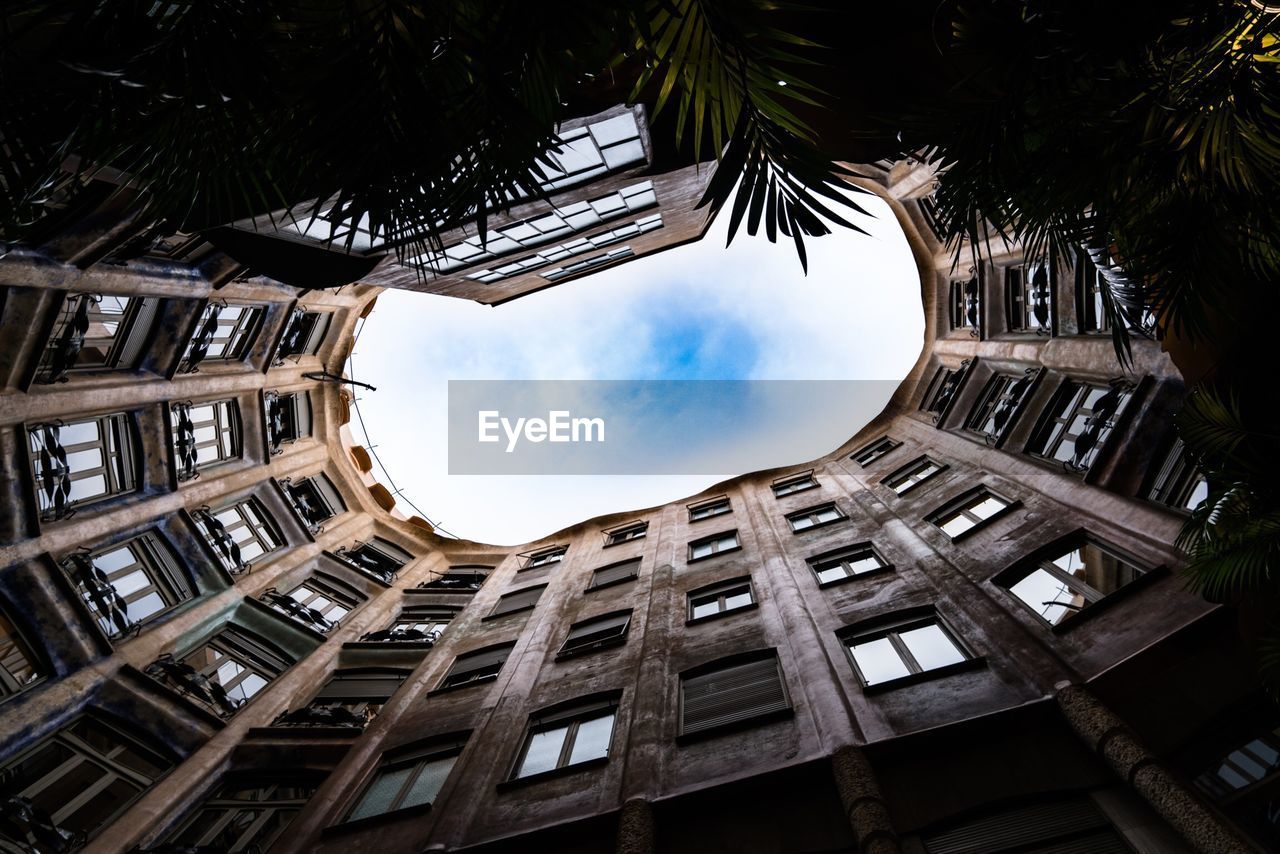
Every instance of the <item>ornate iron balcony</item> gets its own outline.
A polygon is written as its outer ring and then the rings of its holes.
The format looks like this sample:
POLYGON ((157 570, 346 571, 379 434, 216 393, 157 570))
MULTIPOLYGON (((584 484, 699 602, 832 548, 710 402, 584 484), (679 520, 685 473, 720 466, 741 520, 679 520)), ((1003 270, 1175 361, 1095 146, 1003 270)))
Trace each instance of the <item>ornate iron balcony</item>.
MULTIPOLYGON (((50 815, 27 798, 15 795, 0 795, 0 837, 16 842, 21 846, 20 850, 56 854, 64 854, 81 848, 86 842, 85 833, 67 830, 56 825, 50 815)), ((9 772, 0 777, 0 784, 7 790, 9 772)))
POLYGON ((243 703, 230 697, 222 686, 196 670, 190 665, 174 659, 171 653, 165 653, 145 668, 144 672, 161 683, 208 707, 221 717, 229 717, 235 713, 243 703))
POLYGON ((123 636, 140 629, 140 625, 134 622, 128 615, 128 604, 109 581, 106 574, 94 564, 87 550, 68 555, 61 563, 69 575, 83 590, 90 604, 101 617, 115 627, 114 636, 123 636))
POLYGON ((280 480, 286 495, 302 522, 313 535, 324 531, 323 523, 334 515, 330 507, 319 495, 315 487, 307 479, 295 484, 290 477, 280 480))
POLYGON ((417 589, 438 590, 461 593, 474 593, 480 589, 485 579, 485 575, 475 574, 462 574, 450 574, 428 581, 419 584, 417 589))
POLYGON ((192 402, 176 402, 171 405, 177 466, 177 478, 180 482, 199 478, 198 461, 194 424, 191 417, 192 402))
POLYGON ((223 562, 225 568, 232 574, 246 572, 251 568, 251 564, 243 560, 239 546, 222 523, 210 510, 207 505, 193 511, 192 516, 204 530, 207 540, 223 562))
POLYGON ((275 365, 282 365, 285 358, 299 355, 308 326, 305 322, 307 312, 301 308, 294 308, 279 347, 279 356, 276 361, 275 365))
POLYGON ((288 439, 285 421, 285 406, 279 394, 273 391, 264 392, 266 425, 271 455, 281 454, 283 443, 288 439))
POLYGON ((69 518, 74 512, 70 505, 70 492, 72 484, 71 472, 66 452, 60 440, 61 420, 34 425, 28 430, 35 444, 34 450, 39 471, 37 487, 40 492, 43 506, 40 513, 42 521, 54 521, 69 518))
POLYGON ((416 629, 404 628, 391 628, 367 633, 361 636, 360 641, 365 642, 379 642, 398 643, 403 642, 424 643, 432 646, 439 641, 440 631, 424 632, 416 629))
POLYGON ((218 319, 225 305, 215 302, 211 302, 206 306, 202 319, 196 332, 192 339, 189 351, 179 372, 186 373, 193 373, 198 371, 199 364, 206 358, 218 330, 218 319))
POLYGON ((42 384, 49 384, 66 381, 69 370, 74 366, 83 348, 90 325, 89 316, 90 307, 101 302, 101 296, 94 294, 76 294, 68 297, 64 310, 64 320, 51 341, 45 363, 35 381, 42 384))
POLYGON ((339 625, 339 621, 327 619, 321 612, 300 603, 289 595, 278 591, 274 588, 270 588, 263 593, 262 600, 293 618, 324 633, 331 631, 339 625))
POLYGON ((1100 445, 1104 432, 1114 427, 1114 419, 1127 394, 1127 388, 1123 382, 1114 382, 1105 394, 1095 402, 1082 431, 1074 440, 1072 459, 1063 463, 1066 469, 1077 473, 1086 471, 1092 463, 1092 457, 1100 445))
POLYGON ((335 555, 359 571, 366 573, 383 582, 389 584, 393 582, 396 577, 399 566, 390 559, 374 550, 366 544, 359 544, 352 548, 342 547, 335 550, 335 555))
POLYGON ((367 712, 355 713, 343 706, 309 706, 293 710, 285 710, 272 721, 271 727, 339 727, 363 730, 370 718, 367 712))
POLYGON ((991 429, 985 433, 986 443, 992 444, 1000 440, 1004 433, 1023 398, 1029 389, 1036 375, 1036 369, 1027 368, 1022 377, 1015 381, 1005 392, 997 403, 991 417, 991 429))

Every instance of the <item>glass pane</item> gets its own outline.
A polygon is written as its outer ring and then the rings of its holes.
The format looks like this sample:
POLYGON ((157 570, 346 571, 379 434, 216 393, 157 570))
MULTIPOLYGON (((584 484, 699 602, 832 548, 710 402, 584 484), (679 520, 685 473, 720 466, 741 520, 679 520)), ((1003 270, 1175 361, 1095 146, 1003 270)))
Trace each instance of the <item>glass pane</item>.
POLYGON ((993 496, 987 496, 978 503, 970 508, 971 512, 983 519, 987 519, 1007 506, 1005 502, 993 496))
POLYGON ((105 572, 110 573, 135 563, 136 559, 129 547, 119 547, 93 556, 92 560, 94 565, 105 572))
POLYGON ((963 661, 965 657, 946 633, 938 625, 930 625, 904 632, 899 635, 924 671, 963 661))
POLYGON ((954 537, 971 529, 976 524, 965 516, 958 514, 945 518, 940 522, 939 527, 949 536, 954 537))
POLYGON ((568 727, 561 727, 555 729, 534 733, 530 736, 525 755, 516 777, 523 777, 556 768, 568 727))
POLYGON ((747 606, 753 601, 749 590, 743 590, 743 591, 727 595, 725 599, 725 610, 731 610, 747 606))
POLYGON ((455 755, 434 760, 425 763, 403 799, 400 806, 405 807, 433 802, 442 787, 456 760, 455 755))
POLYGON ((64 828, 92 832, 114 818, 140 791, 136 785, 116 777, 108 786, 99 791, 71 815, 58 821, 64 828))
POLYGON ((569 765, 607 756, 614 720, 614 714, 581 722, 569 758, 569 765))
POLYGON ((380 772, 371 784, 348 818, 357 819, 390 811, 393 807, 393 800, 416 766, 408 766, 402 768, 380 772))
POLYGON ((697 618, 720 612, 718 598, 714 597, 709 598, 703 598, 694 600, 692 606, 692 617, 697 618))
POLYGON ((909 670, 887 638, 879 638, 865 643, 856 643, 851 646, 851 651, 866 684, 871 685, 908 675, 909 670))
POLYGON ((841 564, 838 563, 834 564, 828 564, 815 567, 820 582, 828 582, 838 580, 847 577, 847 573, 845 567, 841 564))

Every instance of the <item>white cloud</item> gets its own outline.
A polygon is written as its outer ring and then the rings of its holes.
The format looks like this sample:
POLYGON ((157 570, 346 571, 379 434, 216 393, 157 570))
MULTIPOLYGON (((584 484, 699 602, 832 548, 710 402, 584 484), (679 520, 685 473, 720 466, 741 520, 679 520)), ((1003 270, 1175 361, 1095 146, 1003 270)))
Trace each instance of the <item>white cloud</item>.
MULTIPOLYGON (((495 308, 450 298, 398 291, 385 291, 364 327, 353 359, 355 378, 378 385, 377 393, 360 392, 360 408, 377 453, 405 495, 447 531, 475 540, 510 544, 531 540, 592 516, 665 503, 709 486, 717 477, 571 476, 447 476, 447 380, 452 379, 647 379, 671 375, 670 355, 655 348, 666 329, 692 311, 703 351, 727 365, 746 364, 746 373, 712 373, 725 379, 901 379, 919 354, 923 327, 917 270, 904 236, 883 201, 859 198, 877 217, 860 221, 871 236, 844 231, 807 242, 811 272, 804 278, 791 245, 740 236, 725 250, 723 216, 704 240, 558 286, 495 308)), ((836 427, 827 446, 832 449, 863 426, 861 422, 836 427)))

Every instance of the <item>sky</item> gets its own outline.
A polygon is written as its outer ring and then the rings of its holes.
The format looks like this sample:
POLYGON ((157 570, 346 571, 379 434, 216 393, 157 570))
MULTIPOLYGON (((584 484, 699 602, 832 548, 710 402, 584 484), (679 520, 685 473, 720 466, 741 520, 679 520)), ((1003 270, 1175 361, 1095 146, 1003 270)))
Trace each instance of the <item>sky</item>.
MULTIPOLYGON (((406 498, 443 532, 481 542, 510 545, 532 541, 594 516, 648 507, 689 496, 741 471, 689 475, 450 475, 448 468, 448 380, 902 380, 920 353, 924 327, 917 272, 907 241, 885 202, 863 195, 858 201, 873 216, 856 218, 868 236, 840 228, 827 237, 808 239, 809 271, 805 277, 790 242, 775 244, 741 233, 725 248, 727 215, 718 218, 702 241, 635 260, 493 307, 449 297, 385 290, 361 330, 347 373, 378 388, 376 392, 357 389, 359 410, 371 445, 400 493, 402 511, 414 513, 406 498)), ((832 417, 830 402, 812 398, 759 434, 734 438, 768 448, 771 465, 800 463, 835 449, 861 428, 886 401, 890 383, 881 383, 883 401, 832 417)), ((360 420, 351 426, 361 442, 360 420)))

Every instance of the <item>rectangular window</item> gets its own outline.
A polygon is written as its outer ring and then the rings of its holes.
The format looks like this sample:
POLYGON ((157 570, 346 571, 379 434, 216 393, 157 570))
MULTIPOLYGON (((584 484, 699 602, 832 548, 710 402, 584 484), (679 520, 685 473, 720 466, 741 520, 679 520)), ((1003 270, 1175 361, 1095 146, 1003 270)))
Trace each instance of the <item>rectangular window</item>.
POLYGON ((1148 499, 1179 510, 1194 510, 1208 497, 1209 487, 1207 480, 1186 453, 1185 446, 1180 438, 1176 438, 1159 469, 1155 470, 1146 487, 1145 495, 1148 499))
POLYGON ((984 437, 988 442, 997 443, 1003 440, 1020 414, 1022 403, 1033 385, 1036 371, 1030 369, 1021 376, 1017 376, 997 373, 991 377, 966 421, 965 428, 984 437))
POLYGON ((838 522, 847 518, 841 509, 834 503, 828 503, 790 514, 786 518, 793 532, 799 532, 838 522))
POLYGON ((186 846, 203 851, 215 851, 230 854, 252 854, 267 851, 284 838, 291 823, 315 792, 316 784, 294 780, 289 781, 229 783, 222 785, 214 796, 203 802, 177 833, 167 841, 175 846, 186 846))
POLYGON ((1017 266, 1005 270, 1008 330, 1018 332, 1033 332, 1044 335, 1050 334, 1052 315, 1052 276, 1049 268, 1044 262, 1030 262, 1017 266))
POLYGON ((118 817, 170 767, 171 763, 120 733, 89 717, 83 717, 18 756, 0 771, 13 809, 12 799, 29 804, 32 809, 46 815, 54 827, 37 839, 29 830, 14 840, 20 846, 8 850, 36 851, 73 850, 66 841, 77 835, 91 837, 118 817), (62 848, 55 849, 48 838, 57 839, 62 848))
POLYGON ((1085 472, 1093 464, 1132 395, 1119 385, 1105 386, 1067 380, 1058 391, 1039 424, 1028 446, 1028 452, 1035 456, 1061 463, 1068 471, 1085 472))
POLYGON ((198 509, 192 513, 208 542, 228 572, 234 574, 248 570, 254 560, 271 554, 284 546, 284 540, 270 521, 263 505, 255 498, 250 498, 218 510, 198 509))
POLYGON ((42 674, 37 666, 35 657, 25 639, 4 611, 0 609, 0 699, 17 694, 40 679, 42 674))
POLYGON ((1001 575, 995 582, 1004 587, 1050 625, 1057 626, 1146 574, 1148 570, 1135 564, 1112 549, 1090 538, 1085 538, 1076 545, 1066 548, 1055 554, 1025 564, 1001 575))
POLYGON ((743 577, 692 590, 688 595, 688 620, 696 620, 711 617, 749 607, 755 604, 752 586, 749 577, 743 577))
POLYGON ((856 452, 850 457, 864 468, 902 445, 901 443, 885 435, 856 452))
POLYGON ((732 663, 716 663, 681 676, 680 693, 680 735, 690 735, 765 717, 780 715, 788 711, 790 707, 776 653, 770 649, 764 656, 747 660, 735 658, 732 663))
POLYGON ((333 554, 345 563, 374 578, 388 584, 393 581, 398 570, 412 559, 412 555, 389 542, 378 537, 351 546, 340 548, 333 554))
POLYGON ((183 481, 197 478, 200 470, 241 457, 242 451, 242 436, 239 406, 235 400, 220 400, 200 403, 180 402, 171 404, 171 428, 178 480, 183 481))
POLYGON ((808 563, 818 579, 820 585, 834 584, 849 579, 890 568, 889 563, 881 557, 870 542, 862 542, 809 559, 808 563))
POLYGON ((519 779, 608 757, 615 719, 617 702, 616 698, 591 702, 550 713, 536 713, 531 717, 530 726, 511 779, 519 779))
POLYGON ((975 276, 966 281, 950 281, 949 288, 951 329, 956 330, 969 330, 972 335, 977 336, 980 322, 980 288, 978 278, 975 276))
POLYGON ((208 304, 202 314, 195 332, 184 353, 180 372, 187 373, 195 372, 200 364, 207 360, 240 361, 247 355, 265 316, 265 307, 215 303, 208 304))
POLYGON ((437 743, 430 747, 400 751, 390 756, 384 756, 372 779, 346 819, 351 821, 433 803, 451 772, 465 740, 455 742, 437 743))
POLYGON ((624 643, 628 632, 632 611, 627 611, 609 614, 573 624, 556 657, 566 657, 624 643))
POLYGON ((266 428, 272 454, 280 453, 284 444, 294 442, 311 434, 311 413, 309 393, 305 391, 285 394, 272 391, 264 393, 266 428))
POLYGON ((633 257, 635 253, 629 246, 624 246, 604 254, 592 256, 561 267, 557 267, 540 274, 542 278, 553 282, 586 272, 594 268, 604 266, 623 259, 633 257))
POLYGON ((479 590, 494 567, 479 565, 459 565, 451 567, 444 573, 418 585, 418 589, 469 594, 479 590))
POLYGON ((1110 332, 1110 321, 1106 310, 1105 289, 1105 282, 1100 270, 1087 253, 1081 251, 1077 253, 1075 270, 1078 320, 1078 331, 1085 334, 1110 332))
POLYGON ((457 613, 457 609, 418 605, 406 605, 389 627, 389 632, 403 636, 404 640, 429 640, 435 643, 457 613))
POLYGON ((321 531, 325 521, 345 511, 346 507, 337 490, 325 475, 319 474, 293 482, 282 482, 285 492, 303 524, 314 533, 321 531))
POLYGON ((960 498, 947 504, 927 517, 927 521, 938 527, 954 540, 983 526, 1013 508, 1016 502, 998 495, 986 487, 982 486, 965 494, 960 498))
POLYGON ((74 509, 137 489, 139 460, 137 431, 131 416, 124 412, 61 424, 49 422, 28 428, 28 440, 41 520, 54 521, 67 517, 74 509))
POLYGON ((882 482, 900 496, 905 494, 944 471, 948 467, 925 456, 915 460, 884 478, 882 482))
POLYGON ((594 589, 635 579, 638 575, 641 562, 640 557, 616 563, 594 569, 588 590, 594 589))
POLYGON ((310 578, 286 594, 270 589, 263 594, 263 600, 274 609, 320 632, 328 632, 337 627, 341 620, 360 603, 351 592, 340 589, 333 583, 321 578, 310 578))
MULTIPOLYGON (((384 705, 396 692, 409 674, 408 671, 379 668, 367 668, 337 671, 311 701, 307 710, 342 710, 331 716, 341 720, 366 724, 374 719, 384 705)), ((325 721, 324 715, 309 717, 306 710, 299 716, 304 721, 319 724, 325 721)))
POLYGON ((731 502, 728 497, 721 497, 689 506, 689 521, 694 522, 732 512, 731 502))
POLYGON ((741 549, 738 532, 734 530, 702 538, 689 544, 688 551, 688 561, 690 562, 741 549))
POLYGON ((865 686, 873 686, 960 663, 971 657, 939 621, 936 616, 926 616, 879 628, 845 636, 844 642, 852 657, 857 675, 865 686))
POLYGON ((963 364, 955 369, 940 367, 929 384, 922 399, 921 406, 922 411, 934 414, 936 422, 944 415, 958 392, 966 373, 967 364, 963 364))
POLYGON ((642 538, 647 534, 648 522, 640 521, 605 532, 605 546, 611 546, 637 539, 642 538))
POLYGON ((500 598, 489 616, 495 617, 513 613, 533 608, 547 585, 539 585, 504 594, 500 598))
POLYGON ((279 350, 279 359, 315 354, 322 344, 333 314, 295 309, 282 338, 279 350))
POLYGON ((781 497, 814 488, 819 485, 811 470, 777 479, 772 483, 771 488, 775 497, 781 497))
POLYGON ((567 552, 567 546, 558 545, 533 551, 520 556, 522 560, 521 569, 534 569, 549 566, 560 563, 567 552))
POLYGON ((514 641, 459 655, 442 681, 438 689, 453 688, 485 682, 495 679, 515 645, 514 641))
MULTIPOLYGON (((264 655, 259 645, 241 637, 238 632, 224 630, 221 634, 183 658, 183 663, 208 680, 212 691, 212 705, 222 713, 232 712, 242 706, 265 687, 287 664, 264 655)), ((179 685, 180 689, 194 687, 190 685, 179 685)), ((205 699, 196 694, 196 699, 205 699)))
POLYGON ((191 598, 193 594, 172 552, 157 533, 148 532, 121 543, 100 549, 73 553, 62 561, 62 565, 103 632, 109 637, 120 637, 166 612, 176 604, 191 598))
POLYGON ((136 367, 154 320, 161 299, 80 293, 67 295, 37 370, 35 381, 44 384, 58 382, 73 372, 92 370, 129 369, 136 367))

